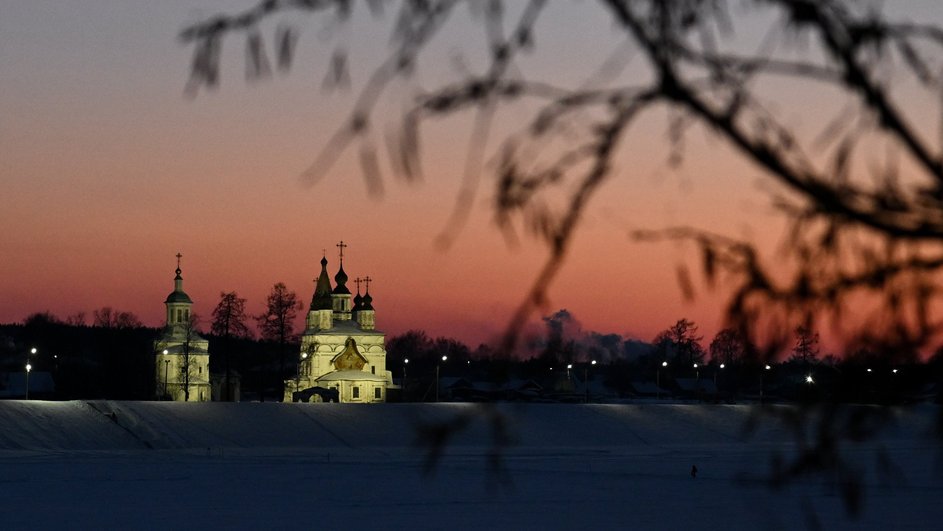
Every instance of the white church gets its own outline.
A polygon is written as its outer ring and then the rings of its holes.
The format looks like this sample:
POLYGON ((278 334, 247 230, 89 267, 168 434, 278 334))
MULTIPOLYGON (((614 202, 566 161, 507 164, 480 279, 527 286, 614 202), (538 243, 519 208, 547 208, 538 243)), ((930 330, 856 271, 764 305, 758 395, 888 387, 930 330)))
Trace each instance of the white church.
POLYGON ((202 402, 211 400, 208 341, 196 332, 191 317, 192 299, 184 292, 180 266, 181 256, 178 252, 176 275, 174 281, 174 289, 165 299, 166 313, 166 323, 160 337, 154 342, 156 393, 158 398, 165 400, 202 402))
POLYGON ((368 403, 385 402, 388 389, 394 388, 391 371, 386 370, 385 334, 375 328, 375 312, 369 291, 370 277, 356 279, 357 293, 354 297, 347 286, 348 276, 344 270, 343 256, 346 245, 342 240, 337 246, 340 250, 339 268, 334 277, 335 284, 333 288, 328 274, 326 257, 321 258, 321 269, 306 319, 306 328, 302 336, 298 368, 296 378, 285 381, 284 401, 334 401, 354 403, 368 403), (364 296, 360 292, 361 283, 365 285, 364 296))

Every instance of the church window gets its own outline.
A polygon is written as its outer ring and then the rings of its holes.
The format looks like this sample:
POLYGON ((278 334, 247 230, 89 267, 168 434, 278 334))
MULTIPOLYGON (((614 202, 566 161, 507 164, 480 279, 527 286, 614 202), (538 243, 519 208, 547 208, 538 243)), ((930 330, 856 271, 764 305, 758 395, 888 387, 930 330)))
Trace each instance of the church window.
POLYGON ((352 388, 352 398, 357 399, 361 398, 360 397, 360 391, 359 387, 356 386, 352 388))
POLYGON ((176 322, 181 322, 182 320, 182 310, 178 309, 177 308, 176 315, 176 322))
POLYGON ((375 366, 371 366, 371 372, 372 374, 376 374, 375 370, 375 366))
POLYGON ((187 308, 185 311, 184 309, 183 316, 184 320, 188 321, 189 319, 189 311, 187 308))
POLYGON ((376 389, 375 387, 375 399, 381 399, 382 397, 382 393, 381 388, 377 387, 376 389))

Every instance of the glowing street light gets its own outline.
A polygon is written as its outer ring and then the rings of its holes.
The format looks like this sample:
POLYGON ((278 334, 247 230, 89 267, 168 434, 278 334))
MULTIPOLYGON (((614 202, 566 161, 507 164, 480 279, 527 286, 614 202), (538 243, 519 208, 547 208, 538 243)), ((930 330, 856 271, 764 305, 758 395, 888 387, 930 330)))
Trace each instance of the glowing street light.
POLYGON ((813 384, 814 382, 813 376, 810 374, 805 377, 805 382, 809 384, 813 384))
MULTIPOLYGON (((301 360, 297 365, 296 370, 296 386, 295 392, 297 393, 300 388, 300 374, 301 364, 308 356, 308 352, 301 352, 300 356, 301 360)), ((294 403, 294 396, 292 400, 294 403)))
POLYGON ((404 358, 403 367, 403 393, 405 397, 405 391, 407 386, 406 382, 407 378, 407 367, 409 362, 409 358, 404 358))
POLYGON ((29 356, 37 354, 37 348, 34 347, 30 349, 26 362, 25 367, 26 375, 26 379, 25 400, 29 400, 29 378, 32 367, 29 356))
POLYGON ((163 397, 166 398, 169 396, 168 389, 168 378, 169 364, 170 360, 166 357, 169 353, 168 349, 164 349, 162 353, 165 357, 164 361, 165 367, 163 397))
MULTIPOLYGON (((714 371, 714 381, 715 393, 717 389, 717 387, 718 371, 714 371)), ((725 368, 725 364, 721 363, 719 366, 720 371, 721 370, 725 368)))
MULTIPOLYGON (((589 365, 584 368, 584 376, 585 398, 585 403, 588 403, 589 399, 589 392, 588 371, 589 365)), ((591 366, 595 366, 597 364, 596 360, 592 360, 590 363, 591 366)))
MULTIPOLYGON (((656 366, 656 399, 660 399, 660 371, 661 369, 656 366)), ((663 361, 660 368, 665 368, 669 365, 667 361, 663 361)))
MULTIPOLYGON (((439 402, 439 398, 440 376, 440 369, 441 363, 437 363, 436 368, 436 402, 439 402)), ((446 362, 448 358, 447 355, 443 355, 441 358, 442 363, 446 362)))
MULTIPOLYGON (((763 401, 764 385, 764 374, 765 373, 761 372, 760 377, 760 403, 764 402, 763 401)), ((768 371, 771 370, 771 366, 767 363, 764 367, 764 371, 768 371)))

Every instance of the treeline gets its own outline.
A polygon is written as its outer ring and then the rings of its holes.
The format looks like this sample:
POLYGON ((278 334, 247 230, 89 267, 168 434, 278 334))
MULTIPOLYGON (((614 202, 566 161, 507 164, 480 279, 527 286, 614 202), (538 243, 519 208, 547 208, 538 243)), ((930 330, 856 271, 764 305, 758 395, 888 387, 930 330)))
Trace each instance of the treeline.
MULTIPOLYGON (((150 400, 155 397, 156 384, 154 342, 162 332, 161 328, 145 327, 129 312, 111 311, 110 316, 127 316, 106 321, 93 319, 91 324, 76 324, 74 319, 67 322, 47 312, 31 315, 21 324, 0 324, 0 372, 23 372, 28 361, 34 371, 51 373, 57 387, 53 396, 35 396, 39 398, 76 399, 150 400)), ((228 364, 234 378, 241 378, 243 391, 253 398, 271 399, 281 396, 282 379, 292 376, 295 367, 280 370, 278 355, 281 346, 275 342, 244 336, 214 334, 211 327, 209 332, 199 331, 210 343, 210 369, 213 374, 224 375, 228 364)), ((284 350, 297 352, 297 344, 287 343, 284 350)))

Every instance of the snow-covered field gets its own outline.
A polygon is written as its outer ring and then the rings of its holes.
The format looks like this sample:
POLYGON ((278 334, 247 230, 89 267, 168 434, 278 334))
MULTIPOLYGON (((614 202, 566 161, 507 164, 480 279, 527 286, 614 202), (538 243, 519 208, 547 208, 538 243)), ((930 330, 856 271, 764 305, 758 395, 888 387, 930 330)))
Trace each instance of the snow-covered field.
POLYGON ((842 446, 840 456, 864 474, 864 512, 854 520, 846 513, 837 484, 815 476, 773 491, 764 481, 774 454, 788 460, 796 451, 793 434, 768 415, 759 416, 759 427, 748 434, 744 428, 757 411, 748 406, 672 405, 500 405, 495 411, 465 404, 388 404, 380 405, 244 403, 74 402, 0 401, 0 529, 573 529, 897 529, 939 529, 943 520, 943 473, 940 441, 932 436, 938 411, 931 407, 890 411, 893 419, 875 440, 842 446), (469 427, 449 442, 431 474, 423 474, 426 447, 416 442, 419 427, 469 414, 469 427), (500 450, 503 472, 494 473, 491 463, 494 414, 505 421, 512 444, 500 450), (692 464, 700 471, 695 479, 690 476, 692 464))

